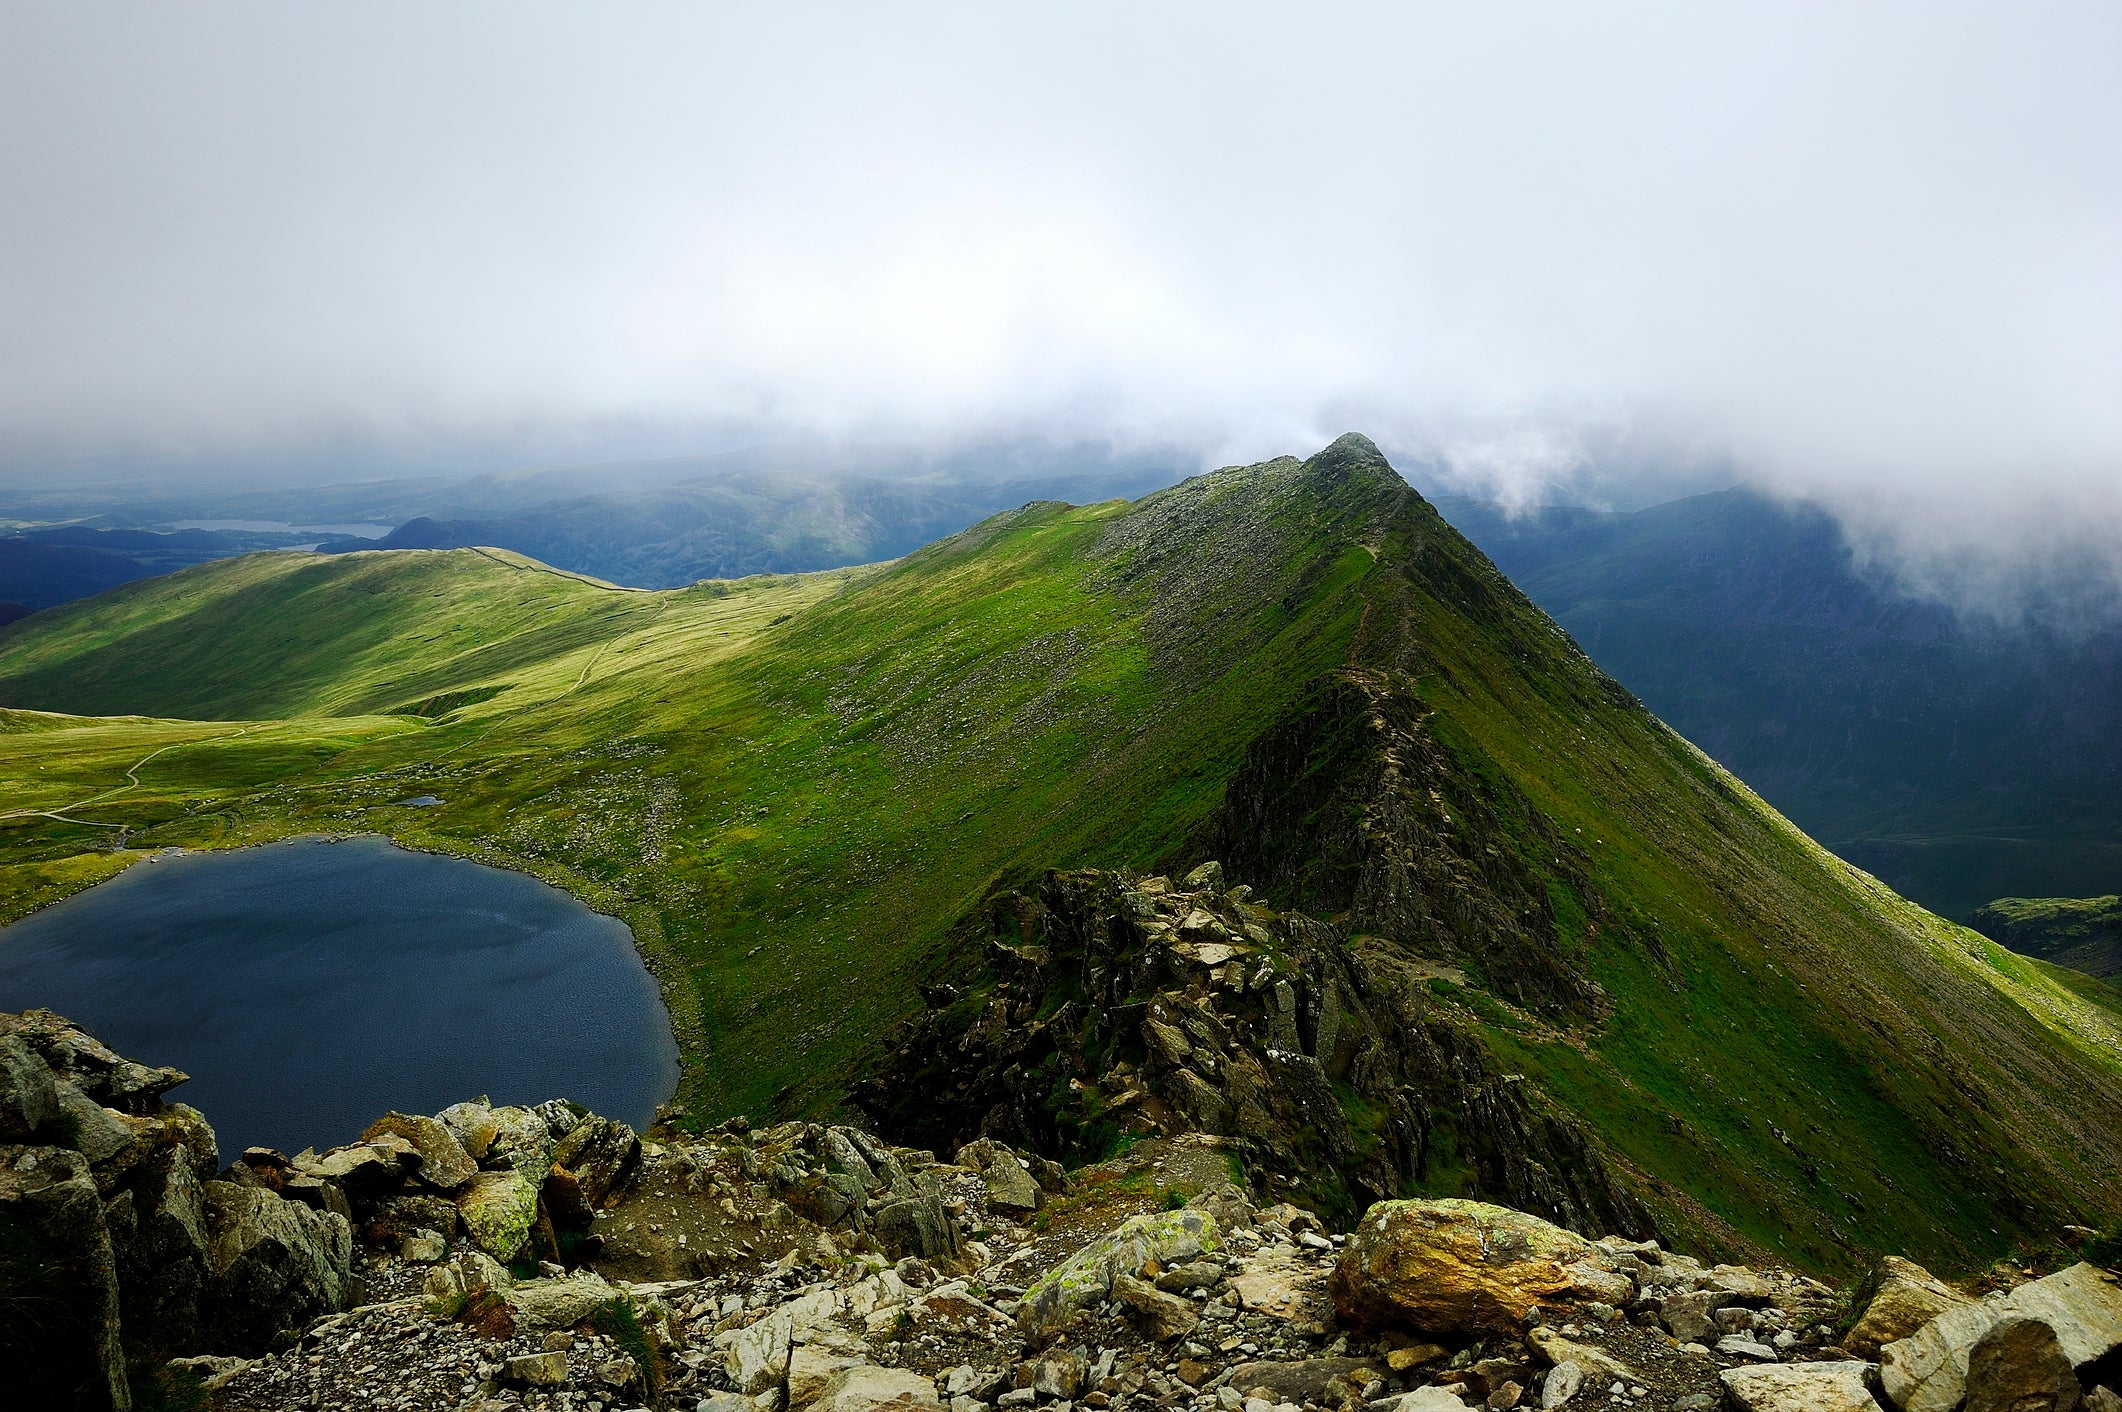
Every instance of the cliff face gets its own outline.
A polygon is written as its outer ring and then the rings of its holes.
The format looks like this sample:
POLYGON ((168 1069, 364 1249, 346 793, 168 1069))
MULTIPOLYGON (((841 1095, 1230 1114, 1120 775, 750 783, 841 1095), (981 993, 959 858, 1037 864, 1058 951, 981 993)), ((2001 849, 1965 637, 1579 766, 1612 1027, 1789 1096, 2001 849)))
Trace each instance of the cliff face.
MULTIPOLYGON (((1269 907, 1246 886, 1225 889, 1221 867, 1210 863, 1180 882, 1098 871, 1050 874, 1037 888, 999 898, 985 917, 991 990, 930 989, 933 1010, 910 1028, 888 1067, 853 1096, 887 1130, 940 1150, 983 1136, 1073 1160, 1099 1157, 1134 1137, 1199 1132, 1229 1139, 1240 1161, 1274 1187, 1343 1214, 1408 1191, 1483 1195, 1582 1229, 1654 1235, 1658 1222, 1577 1121, 1541 1101, 1519 1076, 1502 1073, 1459 1002, 1464 973, 1375 936, 1351 941, 1340 927, 1269 907)), ((1437 896, 1495 910, 1492 893, 1439 884, 1437 896)), ((1378 890, 1415 908, 1432 894, 1378 890)))

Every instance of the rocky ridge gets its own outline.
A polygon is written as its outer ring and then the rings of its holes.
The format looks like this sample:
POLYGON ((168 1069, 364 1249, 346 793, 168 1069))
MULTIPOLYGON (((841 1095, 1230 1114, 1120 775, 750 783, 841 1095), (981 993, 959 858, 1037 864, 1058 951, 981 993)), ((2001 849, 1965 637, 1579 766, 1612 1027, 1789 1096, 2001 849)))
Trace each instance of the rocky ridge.
POLYGON ((1381 938, 1271 907, 1209 862, 1179 880, 1115 871, 1057 872, 990 905, 983 934, 961 946, 957 970, 994 977, 986 988, 928 987, 929 1012, 907 1028, 890 1059, 852 1097, 881 1127, 943 1150, 985 1135, 1031 1150, 1092 1159, 1129 1138, 1199 1132, 1225 1139, 1266 1187, 1347 1218, 1389 1195, 1461 1185, 1571 1227, 1668 1237, 1575 1117, 1543 1103, 1494 1061, 1459 996, 1468 979, 1458 968, 1381 938))
POLYGON ((645 1136, 559 1101, 526 1108, 464 1102, 433 1116, 389 1114, 347 1146, 290 1157, 254 1148, 213 1175, 205 1122, 160 1096, 179 1076, 127 1063, 54 1015, 0 1018, 0 1121, 25 1140, 0 1149, 0 1215, 11 1298, 0 1305, 17 1377, 38 1407, 130 1407, 134 1386, 167 1404, 243 1409, 693 1409, 697 1412, 1108 1412, 1459 1412, 1476 1407, 2023 1412, 2122 1409, 2122 1290, 2111 1272, 2083 1262, 1977 1300, 1905 1261, 1887 1260, 1855 1300, 1799 1273, 1700 1261, 1647 1240, 1588 1237, 1507 1206, 1453 1198, 1376 1202, 1344 1231, 1293 1203, 1257 1206, 1238 1139, 1195 1131, 1149 1138, 1072 1173, 989 1137, 964 1142, 949 1161, 845 1125, 731 1123, 701 1135, 660 1126, 645 1136), (199 1245, 142 1236, 186 1215, 182 1172, 197 1181, 199 1245), (24 1276, 48 1278, 64 1317, 22 1301, 24 1276), (131 1132, 130 1159, 82 1133, 131 1132))

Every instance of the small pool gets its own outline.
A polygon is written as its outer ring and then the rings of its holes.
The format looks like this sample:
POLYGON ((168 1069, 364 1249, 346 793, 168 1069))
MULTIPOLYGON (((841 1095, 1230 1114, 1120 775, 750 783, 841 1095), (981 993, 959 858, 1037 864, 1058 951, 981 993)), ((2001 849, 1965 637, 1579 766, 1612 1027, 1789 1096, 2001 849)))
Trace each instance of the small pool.
POLYGON ((386 1110, 428 1113, 482 1092, 501 1104, 564 1097, 642 1127, 675 1090, 679 1063, 667 1012, 625 926, 533 877, 361 838, 299 839, 255 848, 161 857, 0 930, 0 1012, 44 1006, 72 1018, 129 1058, 180 1068, 194 1077, 170 1096, 202 1110, 216 1130, 225 1160, 249 1144, 292 1151, 347 1142, 386 1110))

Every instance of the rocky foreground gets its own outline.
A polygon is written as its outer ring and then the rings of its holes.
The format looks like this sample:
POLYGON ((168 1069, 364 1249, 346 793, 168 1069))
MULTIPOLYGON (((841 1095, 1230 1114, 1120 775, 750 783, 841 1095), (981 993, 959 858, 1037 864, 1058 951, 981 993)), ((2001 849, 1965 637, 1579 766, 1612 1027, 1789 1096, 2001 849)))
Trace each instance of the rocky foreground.
POLYGON ((353 1143, 318 1155, 249 1149, 224 1166, 205 1120, 162 1096, 184 1076, 128 1062, 58 1016, 36 1011, 0 1018, 0 1320, 7 1406, 99 1409, 151 1405, 234 1409, 683 1408, 709 1412, 1065 1412, 1178 1407, 1199 1412, 1424 1412, 1555 1407, 1851 1412, 2122 1412, 2122 1290, 2112 1272, 2084 1263, 1976 1300, 1904 1261, 1887 1259, 1857 1298, 1791 1272, 1708 1264, 1643 1241, 1586 1238, 1531 1215, 1468 1200, 1380 1201, 1343 1233, 1293 1204, 1256 1206, 1226 1140, 1200 1133, 1152 1139, 1074 1174, 987 1138, 962 1145, 948 1162, 844 1126, 729 1124, 707 1135, 647 1134, 557 1101, 526 1109, 467 1101, 434 1116, 387 1114, 353 1143))

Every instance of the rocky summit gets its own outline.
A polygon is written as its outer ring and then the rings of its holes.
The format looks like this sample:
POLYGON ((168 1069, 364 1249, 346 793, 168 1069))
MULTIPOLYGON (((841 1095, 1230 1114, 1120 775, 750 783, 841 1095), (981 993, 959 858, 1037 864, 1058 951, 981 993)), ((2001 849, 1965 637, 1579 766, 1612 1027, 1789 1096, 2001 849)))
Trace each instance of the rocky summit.
MULTIPOLYGON (((205 1120, 164 1096, 184 1075, 129 1062, 57 1015, 34 1010, 0 1018, 0 1323, 10 1407, 289 1409, 690 1409, 694 1412, 1152 1412, 1423 1412, 1562 1407, 1781 1412, 2115 1412, 2122 1407, 2122 1284, 2090 1260, 1966 1292, 1894 1256, 1843 1291, 1791 1270, 1711 1262, 1624 1235, 1592 1236, 1506 1206, 1457 1198, 1380 1200, 1348 1218, 1277 1199, 1273 1138, 1193 1129, 1143 1137, 1072 1170, 985 1135, 940 1156, 848 1125, 730 1123, 692 1134, 662 1123, 645 1134, 560 1100, 522 1108, 469 1099, 433 1115, 387 1113, 342 1147, 290 1155, 253 1147, 224 1164, 205 1120)), ((1260 1019, 1287 1013, 1274 984, 1250 985, 1265 959, 1222 957, 1265 1001, 1260 1019)))

